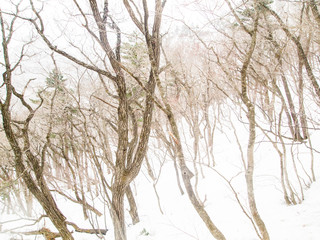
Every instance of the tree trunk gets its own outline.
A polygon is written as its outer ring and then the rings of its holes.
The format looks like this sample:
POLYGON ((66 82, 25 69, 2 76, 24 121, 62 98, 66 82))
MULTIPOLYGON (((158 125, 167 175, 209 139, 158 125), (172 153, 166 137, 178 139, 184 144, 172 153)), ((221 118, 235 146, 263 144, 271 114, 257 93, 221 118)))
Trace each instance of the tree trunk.
MULTIPOLYGON (((59 209, 44 180, 44 179, 40 180, 39 185, 39 189, 31 178, 31 177, 28 173, 24 173, 23 176, 24 181, 28 188, 33 194, 37 199, 45 211, 49 218, 57 229, 64 240, 72 240, 74 239, 71 233, 68 229, 66 223, 66 219, 59 209)), ((22 168, 18 167, 18 172, 20 172, 22 168)))
POLYGON ((249 141, 247 151, 247 163, 246 174, 247 192, 249 204, 249 207, 254 220, 258 227, 260 232, 263 236, 263 240, 268 240, 270 239, 265 225, 259 214, 257 209, 256 204, 254 193, 253 177, 254 167, 254 147, 256 134, 255 131, 255 112, 254 107, 255 106, 251 105, 248 108, 248 112, 247 116, 249 121, 249 141))
POLYGON ((254 106, 248 96, 248 85, 247 72, 253 53, 255 49, 257 38, 257 31, 259 16, 257 5, 257 1, 254 1, 255 9, 254 28, 250 35, 251 39, 250 46, 247 52, 240 72, 241 74, 241 94, 240 96, 242 101, 245 105, 247 109, 247 118, 249 122, 249 137, 247 151, 247 156, 246 177, 247 191, 249 206, 252 215, 254 220, 258 227, 261 234, 262 234, 263 240, 268 240, 270 239, 265 225, 259 214, 257 209, 256 204, 254 193, 253 177, 254 167, 254 149, 256 134, 255 110, 254 106))
POLYGON ((125 191, 123 186, 119 186, 113 189, 112 198, 112 215, 111 213, 114 229, 114 234, 115 240, 127 240, 126 233, 125 219, 124 212, 124 199, 125 191))
POLYGON ((178 160, 183 181, 189 198, 193 206, 203 221, 206 225, 213 237, 219 240, 225 240, 226 238, 222 233, 215 225, 210 218, 204 207, 197 198, 192 186, 191 181, 192 176, 193 178, 193 173, 189 170, 186 164, 181 143, 179 131, 174 117, 170 106, 167 101, 163 99, 166 104, 167 115, 173 134, 175 138, 174 140, 176 144, 177 154, 178 160))
POLYGON ((136 202, 133 194, 130 185, 126 188, 126 194, 129 204, 130 208, 129 213, 131 217, 133 225, 134 225, 140 222, 139 214, 138 214, 136 202))
MULTIPOLYGON (((38 159, 35 158, 30 151, 30 149, 25 150, 26 155, 32 166, 32 169, 37 179, 38 180, 34 180, 30 172, 26 170, 24 163, 23 152, 19 145, 18 141, 15 136, 11 126, 11 119, 10 115, 9 110, 5 105, 1 105, 1 109, 4 131, 5 129, 6 136, 14 153, 15 157, 15 167, 18 174, 21 175, 27 187, 30 191, 36 198, 39 202, 52 222, 59 232, 64 240, 73 240, 73 237, 71 233, 68 229, 65 221, 66 219, 65 217, 58 208, 43 177, 39 163, 38 159)), ((27 138, 25 130, 23 138, 27 138)))
MULTIPOLYGON (((318 83, 315 74, 314 76, 313 70, 308 59, 306 54, 301 44, 300 40, 291 33, 288 28, 283 21, 276 12, 269 8, 265 5, 260 5, 263 7, 277 20, 282 29, 288 37, 289 38, 293 41, 297 48, 299 59, 303 62, 305 69, 313 87, 318 99, 320 99, 320 87, 318 83)), ((314 9, 316 8, 311 8, 314 9)))

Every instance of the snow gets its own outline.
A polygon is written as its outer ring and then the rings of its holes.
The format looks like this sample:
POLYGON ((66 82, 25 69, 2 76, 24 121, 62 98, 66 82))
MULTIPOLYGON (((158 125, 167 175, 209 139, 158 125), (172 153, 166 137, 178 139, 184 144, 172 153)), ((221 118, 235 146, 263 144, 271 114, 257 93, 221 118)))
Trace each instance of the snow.
MULTIPOLYGON (((212 239, 201 220, 195 212, 186 196, 180 196, 174 184, 171 184, 166 195, 161 195, 161 202, 165 214, 161 216, 154 197, 144 193, 138 196, 141 221, 138 225, 128 227, 128 239, 147 240, 152 240, 173 239, 177 240, 206 239, 212 239)), ((263 218, 266 223, 271 239, 278 240, 300 240, 302 239, 315 240, 319 239, 320 233, 320 182, 315 182, 306 192, 305 200, 301 204, 294 206, 287 206, 281 201, 265 201, 265 205, 260 202, 259 209, 263 218)), ((219 196, 219 200, 206 203, 206 208, 213 220, 224 233, 227 239, 234 240, 250 240, 258 239, 248 221, 239 208, 230 192, 226 191, 224 195, 219 196)), ((0 239, 6 240, 13 239, 22 239, 13 234, 5 234, 1 233, 0 239)), ((75 234, 75 239, 97 239, 93 235, 81 234, 75 234)), ((23 220, 2 226, 2 231, 13 228, 24 221, 23 220)), ((208 192, 211 187, 213 196, 216 190, 214 186, 206 183, 208 192)), ((10 216, 2 215, 1 222, 8 221, 10 216)), ((112 239, 112 231, 109 231, 104 239, 112 239)), ((24 236, 23 239, 40 239, 41 237, 34 237, 24 236)), ((40 224, 36 224, 32 229, 41 228, 40 224)), ((81 216, 81 211, 76 212, 81 216)), ((268 200, 268 195, 264 197, 268 200)), ((15 219, 12 215, 10 219, 15 219)), ((78 219, 83 218, 78 215, 78 219)), ((151 187, 148 191, 152 192, 151 187)))
MULTIPOLYGON (((196 239, 203 240, 213 238, 192 206, 186 194, 181 195, 178 186, 172 160, 167 157, 161 171, 160 178, 156 185, 157 190, 160 197, 160 204, 157 200, 153 187, 153 183, 148 176, 145 166, 132 186, 136 199, 141 222, 133 226, 127 213, 127 234, 129 240, 192 240, 196 239), (160 211, 159 204, 163 212, 160 211)), ((319 240, 320 232, 320 181, 310 184, 310 188, 304 187, 304 201, 300 204, 288 206, 283 199, 280 182, 279 157, 270 143, 262 142, 256 146, 255 156, 256 160, 254 179, 256 200, 259 212, 266 225, 272 240, 319 240)), ((251 223, 237 203, 235 196, 226 180, 230 181, 245 209, 248 210, 248 208, 244 174, 239 147, 236 143, 231 129, 216 132, 214 148, 216 167, 202 166, 203 177, 199 170, 197 193, 214 224, 221 230, 228 240, 254 240, 259 239, 254 230, 251 223), (225 178, 224 180, 218 173, 222 174, 225 178)), ((82 227, 90 227, 89 222, 84 220, 81 207, 76 206, 57 196, 59 208, 67 215, 68 220, 75 222, 82 227)), ((22 236, 5 231, 30 222, 26 220, 21 220, 3 224, 1 228, 0 239, 6 240, 13 239, 42 239, 41 236, 22 236)), ((109 215, 106 211, 104 216, 98 219, 101 228, 106 226, 109 230, 104 239, 114 239, 109 215)), ((303 145, 295 147, 294 152, 298 154, 307 166, 310 157, 307 150, 303 145)), ((33 231, 44 226, 54 229, 48 220, 14 231, 33 231)), ((75 239, 79 240, 92 239, 100 239, 93 235, 74 233, 75 239)), ((2 214, 0 218, 0 223, 20 218, 22 216, 2 214)), ((243 149, 245 153, 246 135, 246 130, 236 127, 240 137, 242 136, 243 149)), ((319 161, 316 155, 315 160, 315 173, 319 174, 319 161)), ((293 187, 299 192, 297 185, 294 180, 294 173, 290 170, 293 187)), ((96 203, 100 210, 104 212, 103 205, 96 203)), ((318 138, 315 132, 312 137, 314 142, 318 138)), ((288 165, 291 160, 288 153, 288 165)), ((41 208, 35 212, 41 213, 41 208)), ((193 177, 193 183, 197 180, 193 177)), ((193 143, 188 143, 191 147, 193 143)))

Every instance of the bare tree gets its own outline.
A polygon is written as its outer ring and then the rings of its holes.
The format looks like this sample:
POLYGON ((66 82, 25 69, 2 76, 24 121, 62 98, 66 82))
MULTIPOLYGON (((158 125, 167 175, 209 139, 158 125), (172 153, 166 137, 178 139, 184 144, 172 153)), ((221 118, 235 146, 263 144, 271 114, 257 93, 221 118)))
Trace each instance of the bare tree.
MULTIPOLYGON (((157 83, 157 88, 159 89, 160 97, 164 105, 165 106, 161 109, 165 115, 169 124, 170 128, 170 137, 174 143, 173 146, 167 145, 167 147, 174 147, 174 151, 176 154, 177 160, 180 169, 180 175, 183 181, 185 189, 192 204, 194 208, 203 221, 214 238, 219 239, 225 239, 225 237, 218 227, 214 224, 206 210, 203 204, 198 197, 196 190, 190 180, 194 177, 194 173, 188 168, 184 150, 181 135, 182 134, 177 123, 178 115, 174 110, 174 102, 170 102, 166 90, 166 82, 158 80, 157 83)), ((190 87, 186 86, 187 83, 178 78, 177 72, 178 72, 176 68, 172 68, 170 75, 177 79, 178 79, 180 87, 182 84, 186 90, 190 92, 190 87)), ((193 109, 195 118, 192 119, 196 124, 195 128, 199 127, 197 120, 198 109, 193 109)), ((197 134, 195 143, 194 150, 198 151, 198 145, 197 141, 200 136, 199 134, 199 130, 194 129, 192 130, 196 130, 196 134, 197 134)), ((197 168, 196 163, 194 164, 195 168, 197 168)), ((172 64, 168 62, 168 66, 172 64)), ((193 156, 196 158, 198 156, 193 156)))
MULTIPOLYGON (((79 2, 75 0, 74 4, 82 19, 84 28, 92 38, 99 46, 108 60, 107 64, 102 58, 102 64, 106 68, 101 68, 93 62, 85 62, 66 52, 55 46, 45 33, 45 22, 32 0, 30 3, 35 17, 26 19, 32 23, 39 35, 51 50, 72 61, 80 66, 93 71, 99 75, 102 82, 106 82, 106 78, 112 81, 114 91, 113 95, 116 102, 117 116, 115 125, 111 125, 117 134, 117 138, 115 159, 113 163, 113 176, 110 188, 112 195, 110 199, 110 203, 111 215, 113 220, 115 235, 115 239, 126 239, 126 231, 124 211, 124 195, 132 196, 128 188, 130 184, 138 174, 146 152, 151 126, 152 115, 154 106, 154 99, 155 83, 159 76, 160 50, 160 30, 162 11, 165 3, 158 0, 154 2, 154 17, 151 30, 149 21, 150 15, 147 2, 143 1, 142 13, 132 2, 122 1, 129 15, 139 31, 143 34, 148 51, 148 55, 150 63, 150 72, 147 81, 144 83, 127 68, 122 64, 121 53, 121 30, 117 23, 113 18, 109 10, 109 2, 105 0, 102 7, 97 1, 93 0, 88 1, 90 11, 92 15, 88 17, 87 10, 79 2), (131 132, 130 122, 134 124, 136 115, 130 115, 131 102, 128 96, 128 78, 134 79, 142 85, 146 92, 143 109, 142 122, 142 127, 137 131, 133 130, 132 137, 130 140, 131 132), (111 46, 108 29, 111 30, 116 38, 116 42, 115 46, 111 46), (93 20, 95 27, 90 26, 93 20), (108 71, 110 67, 113 71, 108 71)), ((96 153, 92 151, 93 157, 96 153)), ((98 163, 95 167, 99 167, 98 163)))
MULTIPOLYGON (((65 217, 59 209, 51 193, 46 180, 43 174, 43 170, 45 166, 46 151, 49 141, 50 127, 47 132, 47 141, 41 146, 41 155, 36 155, 30 143, 30 123, 33 118, 35 113, 41 106, 42 101, 38 106, 34 107, 26 101, 24 94, 26 92, 19 93, 14 84, 14 71, 20 66, 21 62, 25 56, 25 48, 31 41, 21 47, 21 53, 17 61, 11 63, 10 52, 10 44, 14 35, 19 12, 19 5, 16 5, 16 11, 13 17, 5 19, 1 10, 0 13, 0 19, 2 38, 2 44, 4 64, 5 69, 2 75, 2 83, 1 87, 5 94, 0 102, 3 128, 5 132, 6 136, 14 155, 14 163, 16 171, 22 178, 27 187, 37 199, 49 217, 64 239, 73 239, 71 232, 68 230, 65 217), (21 121, 14 118, 12 110, 13 101, 18 101, 26 111, 21 121)), ((27 88, 29 81, 25 86, 27 88)))
POLYGON ((254 220, 257 224, 263 239, 268 240, 269 236, 265 225, 258 212, 254 195, 253 177, 254 165, 254 148, 256 135, 255 108, 248 96, 247 75, 247 70, 249 66, 255 47, 257 39, 257 29, 259 16, 258 5, 258 1, 254 1, 254 18, 253 29, 248 33, 251 37, 251 41, 248 49, 245 55, 244 61, 240 71, 241 77, 241 98, 247 109, 247 113, 246 113, 249 123, 249 136, 247 152, 246 180, 247 184, 248 197, 250 209, 254 220))

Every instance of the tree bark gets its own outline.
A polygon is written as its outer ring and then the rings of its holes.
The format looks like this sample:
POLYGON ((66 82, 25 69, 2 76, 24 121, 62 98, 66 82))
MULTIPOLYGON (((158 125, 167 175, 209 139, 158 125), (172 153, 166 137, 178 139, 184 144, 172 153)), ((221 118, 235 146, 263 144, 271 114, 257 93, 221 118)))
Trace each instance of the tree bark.
POLYGON ((247 151, 247 165, 245 171, 245 175, 247 186, 247 192, 250 210, 254 220, 257 225, 260 232, 262 234, 263 240, 269 240, 270 238, 268 232, 264 223, 258 212, 255 199, 254 190, 253 176, 254 170, 254 148, 256 136, 255 108, 248 96, 247 75, 247 71, 255 48, 257 39, 257 29, 258 25, 259 13, 257 7, 257 1, 254 2, 255 7, 254 28, 251 34, 251 41, 250 46, 246 54, 241 70, 241 98, 247 109, 247 118, 249 122, 249 137, 247 151))
MULTIPOLYGON (((27 187, 30 191, 36 198, 43 208, 50 219, 61 235, 62 238, 66 240, 72 240, 73 238, 72 234, 68 229, 65 221, 66 219, 59 209, 49 189, 43 176, 38 167, 34 168, 33 169, 35 176, 37 176, 37 181, 34 180, 29 172, 23 163, 23 155, 22 150, 19 145, 14 134, 10 124, 10 116, 3 105, 1 105, 1 109, 3 124, 4 129, 8 140, 14 153, 15 157, 15 167, 19 175, 21 175, 27 187)), ((33 159, 30 161, 33 162, 37 160, 33 159)))
POLYGON ((160 92, 161 98, 165 105, 164 112, 166 115, 170 125, 172 131, 171 136, 175 144, 176 152, 181 175, 190 201, 200 217, 203 221, 214 238, 220 240, 224 240, 226 239, 223 234, 212 221, 210 217, 196 195, 192 185, 191 180, 194 175, 189 169, 186 164, 178 128, 171 106, 168 102, 167 98, 165 96, 163 88, 159 78, 157 80, 157 86, 160 92))
POLYGON ((320 88, 307 57, 299 39, 292 34, 289 30, 288 28, 276 12, 268 7, 264 5, 261 6, 268 11, 278 22, 282 29, 291 41, 296 45, 298 53, 299 58, 303 63, 307 73, 315 92, 318 98, 319 101, 320 97, 320 88))
POLYGON ((177 155, 180 168, 181 175, 189 198, 193 206, 203 221, 206 225, 212 236, 219 240, 224 240, 226 239, 223 234, 212 221, 210 217, 204 208, 204 207, 197 198, 192 186, 191 181, 192 176, 193 178, 193 173, 189 169, 186 164, 181 143, 179 131, 176 122, 170 106, 167 102, 166 107, 168 112, 167 116, 174 136, 177 150, 177 155))
MULTIPOLYGON (((15 69, 11 67, 8 46, 13 33, 13 28, 14 21, 11 22, 11 27, 9 31, 9 37, 6 36, 6 32, 2 15, 0 10, 0 21, 2 37, 2 44, 6 71, 2 74, 3 82, 6 92, 4 102, 0 99, 0 103, 3 127, 7 138, 14 155, 14 165, 17 172, 22 178, 28 189, 37 199, 54 225, 60 233, 62 238, 68 240, 74 239, 71 233, 68 229, 65 221, 66 219, 59 209, 48 187, 43 175, 44 159, 40 159, 33 154, 31 148, 29 140, 29 124, 33 117, 35 112, 25 100, 23 94, 17 93, 12 84, 12 73, 15 69), (11 113, 11 103, 13 95, 20 101, 20 103, 30 112, 25 115, 25 119, 22 124, 21 132, 21 136, 17 136, 14 132, 12 124, 11 113), (27 169, 25 162, 29 163, 27 169)), ((46 148, 46 142, 42 148, 42 153, 44 153, 46 148)), ((20 59, 21 60, 23 56, 23 50, 20 59)))
POLYGON ((113 186, 112 193, 112 203, 111 201, 112 207, 111 212, 114 229, 114 234, 115 240, 125 240, 127 239, 126 232, 125 218, 124 207, 124 199, 125 191, 126 187, 121 184, 116 184, 118 185, 113 186))
POLYGON ((138 210, 135 199, 134 198, 134 194, 133 196, 132 190, 130 186, 130 184, 126 189, 126 195, 129 203, 130 209, 129 208, 129 213, 131 217, 133 225, 134 225, 140 222, 139 213, 138 215, 138 210))

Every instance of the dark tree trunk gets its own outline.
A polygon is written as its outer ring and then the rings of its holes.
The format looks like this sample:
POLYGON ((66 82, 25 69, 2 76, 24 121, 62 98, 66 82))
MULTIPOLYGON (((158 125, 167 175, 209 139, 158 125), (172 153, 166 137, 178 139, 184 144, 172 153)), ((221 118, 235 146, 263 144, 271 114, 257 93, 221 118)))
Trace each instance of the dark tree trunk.
MULTIPOLYGON (((11 128, 10 123, 10 115, 6 111, 6 109, 2 107, 1 109, 4 129, 8 140, 14 153, 15 157, 15 167, 18 174, 22 176, 25 184, 29 190, 35 197, 41 205, 50 219, 61 235, 62 238, 68 240, 72 240, 73 238, 71 233, 68 229, 65 221, 66 219, 59 209, 55 202, 45 181, 42 174, 41 169, 35 166, 33 167, 34 175, 37 176, 37 180, 33 179, 29 171, 27 171, 23 162, 23 157, 22 150, 19 146, 18 142, 11 128)), ((30 161, 37 165, 36 159, 33 159, 30 161)))

